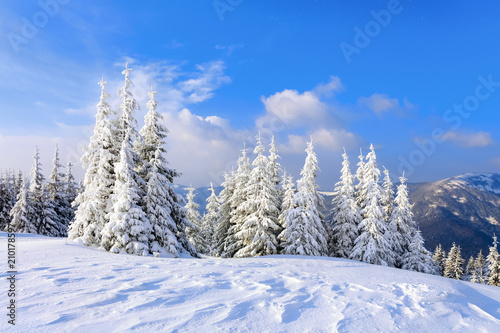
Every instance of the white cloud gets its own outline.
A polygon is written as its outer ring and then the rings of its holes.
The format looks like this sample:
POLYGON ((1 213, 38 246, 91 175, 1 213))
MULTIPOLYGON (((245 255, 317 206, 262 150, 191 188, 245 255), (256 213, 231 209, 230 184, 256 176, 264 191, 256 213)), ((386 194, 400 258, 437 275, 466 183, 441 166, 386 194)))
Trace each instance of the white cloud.
POLYGON ((312 133, 312 137, 317 146, 321 147, 328 150, 337 152, 342 150, 344 147, 349 148, 354 147, 359 144, 361 140, 355 133, 349 132, 344 129, 319 129, 312 133))
POLYGON ((214 61, 206 64, 198 65, 197 66, 199 73, 196 73, 194 78, 189 79, 179 84, 181 91, 187 94, 187 100, 191 103, 197 103, 202 102, 213 97, 213 91, 217 89, 224 84, 232 82, 229 76, 224 75, 224 63, 221 61, 214 61))
POLYGON ((299 153, 303 153, 306 147, 306 143, 312 138, 315 145, 317 147, 328 151, 339 152, 344 148, 349 148, 356 147, 361 141, 359 136, 344 129, 328 129, 322 128, 314 131, 309 135, 299 136, 301 135, 287 135, 288 142, 279 146, 281 152, 294 154, 299 153))
POLYGON ((261 128, 268 127, 270 125, 292 127, 297 125, 302 126, 306 124, 315 123, 326 117, 327 105, 321 101, 313 92, 307 91, 302 94, 295 90, 286 89, 281 92, 276 93, 268 97, 261 97, 261 100, 264 104, 267 113, 256 121, 257 127, 261 128))
POLYGON ((449 131, 441 136, 442 141, 443 140, 452 142, 461 147, 467 148, 480 147, 485 147, 490 145, 494 143, 490 133, 486 132, 481 132, 471 133, 459 131, 449 131))
POLYGON ((316 86, 313 90, 313 92, 318 96, 323 96, 321 95, 330 96, 334 93, 344 91, 344 87, 339 77, 335 76, 330 76, 330 80, 328 83, 324 84, 320 84, 316 86))
POLYGON ((392 98, 386 94, 375 93, 368 97, 360 97, 357 102, 358 106, 362 108, 367 108, 372 111, 379 115, 390 112, 395 113, 398 115, 403 116, 407 114, 417 107, 405 98, 403 101, 402 106, 397 98, 392 98))
POLYGON ((308 139, 305 136, 293 135, 292 134, 287 136, 288 140, 289 141, 285 144, 279 144, 279 151, 286 154, 288 153, 292 154, 301 153, 306 149, 306 143, 308 139))

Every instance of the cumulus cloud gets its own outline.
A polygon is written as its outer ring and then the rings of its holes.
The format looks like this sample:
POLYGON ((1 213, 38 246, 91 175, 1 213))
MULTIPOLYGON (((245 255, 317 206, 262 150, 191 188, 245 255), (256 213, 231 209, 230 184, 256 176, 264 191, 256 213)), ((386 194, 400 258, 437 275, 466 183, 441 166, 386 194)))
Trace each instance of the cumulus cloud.
POLYGON ((312 138, 316 147, 321 148, 327 151, 339 152, 344 148, 349 148, 356 147, 361 142, 361 138, 357 135, 344 129, 328 129, 322 128, 312 132, 310 135, 287 135, 288 142, 279 146, 281 152, 295 154, 304 152, 307 142, 312 138))
POLYGON ((490 133, 486 132, 481 132, 471 133, 460 131, 449 131, 444 134, 440 137, 443 140, 452 142, 457 145, 464 148, 485 147, 490 145, 494 143, 490 133))
POLYGON ((417 107, 405 98, 401 104, 397 98, 392 98, 386 94, 375 93, 368 97, 360 97, 357 102, 358 106, 362 108, 366 108, 374 112, 378 115, 381 115, 385 113, 394 113, 400 116, 406 115, 417 107))
POLYGON ((300 93, 295 90, 286 89, 267 97, 260 97, 263 103, 267 113, 256 121, 257 127, 261 128, 273 126, 284 126, 289 128, 317 122, 325 118, 327 113, 327 105, 320 100, 317 95, 310 91, 300 93))
POLYGON ((319 129, 312 133, 312 139, 316 142, 318 146, 330 151, 341 151, 344 147, 349 148, 357 146, 361 140, 358 135, 355 134, 344 129, 319 129))

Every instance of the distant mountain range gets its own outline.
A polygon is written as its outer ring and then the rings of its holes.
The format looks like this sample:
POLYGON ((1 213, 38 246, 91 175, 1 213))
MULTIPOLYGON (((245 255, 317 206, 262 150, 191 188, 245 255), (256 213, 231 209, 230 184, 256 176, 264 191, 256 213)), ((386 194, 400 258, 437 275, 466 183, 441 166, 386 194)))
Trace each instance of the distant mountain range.
MULTIPOLYGON (((426 242, 426 247, 431 251, 440 243, 447 252, 451 247, 453 242, 461 246, 463 257, 467 259, 471 255, 476 256, 480 249, 486 255, 491 244, 493 234, 500 236, 500 174, 482 173, 469 173, 434 182, 424 183, 409 183, 410 201, 414 204, 413 209, 416 221, 426 242)), ((200 206, 199 211, 203 213, 207 198, 211 195, 208 187, 200 187, 195 190, 196 196, 195 200, 200 206)), ((324 196, 327 212, 331 209, 332 192, 319 192, 324 196)), ((177 192, 185 197, 187 186, 175 185, 177 192)), ((215 188, 217 194, 221 191, 222 187, 215 188)))

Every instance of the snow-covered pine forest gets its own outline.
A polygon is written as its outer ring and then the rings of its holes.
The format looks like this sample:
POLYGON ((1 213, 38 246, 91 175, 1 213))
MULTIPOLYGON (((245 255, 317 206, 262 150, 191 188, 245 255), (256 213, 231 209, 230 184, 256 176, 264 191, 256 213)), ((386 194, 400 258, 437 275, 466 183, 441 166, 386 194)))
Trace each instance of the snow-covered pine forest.
POLYGON ((238 160, 237 169, 226 173, 222 191, 217 196, 212 186, 205 213, 201 215, 194 200, 194 189, 190 189, 187 203, 174 191, 173 182, 180 173, 168 166, 164 147, 168 131, 162 124, 162 116, 157 111, 156 91, 151 90, 143 128, 138 129, 135 114, 140 107, 131 92, 130 68, 125 67, 123 85, 119 92, 120 104, 117 109, 111 108, 105 80, 100 80, 101 93, 97 109, 94 132, 82 158, 85 175, 79 186, 71 173, 71 164, 63 172, 57 146, 49 179, 44 178, 37 148, 29 178, 13 172, 3 173, 0 182, 0 229, 22 233, 31 233, 61 237, 110 252, 160 257, 207 256, 226 258, 252 257, 277 254, 338 257, 491 285, 500 286, 500 260, 496 236, 486 257, 481 253, 465 262, 460 253, 460 246, 454 245, 447 255, 440 246, 432 253, 427 249, 411 210, 405 176, 401 176, 397 187, 392 183, 388 169, 381 173, 373 144, 365 156, 361 151, 353 174, 348 155, 344 151, 340 177, 334 188, 333 208, 327 216, 322 215, 323 200, 315 180, 319 171, 313 137, 307 144, 304 165, 295 186, 293 177, 282 169, 274 138, 267 144, 257 135, 253 152, 244 147, 238 160))

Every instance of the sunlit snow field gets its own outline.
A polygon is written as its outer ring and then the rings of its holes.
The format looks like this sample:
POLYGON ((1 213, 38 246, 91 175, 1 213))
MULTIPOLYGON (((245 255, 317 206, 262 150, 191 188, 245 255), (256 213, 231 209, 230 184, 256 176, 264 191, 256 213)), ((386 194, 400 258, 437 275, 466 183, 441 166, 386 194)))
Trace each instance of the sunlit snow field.
MULTIPOLYGON (((168 332, 371 332, 379 331, 434 332, 462 331, 467 332, 500 332, 500 287, 487 286, 336 258, 293 256, 275 256, 240 259, 205 258, 201 259, 172 259, 112 254, 58 238, 17 234, 16 246, 18 253, 17 277, 18 305, 16 332, 121 332, 125 331, 168 332)), ((1 233, 2 254, 6 262, 6 233, 1 233)), ((4 316, 0 331, 12 331, 4 316)), ((2 308, 6 308, 7 297, 3 297, 2 308)))

